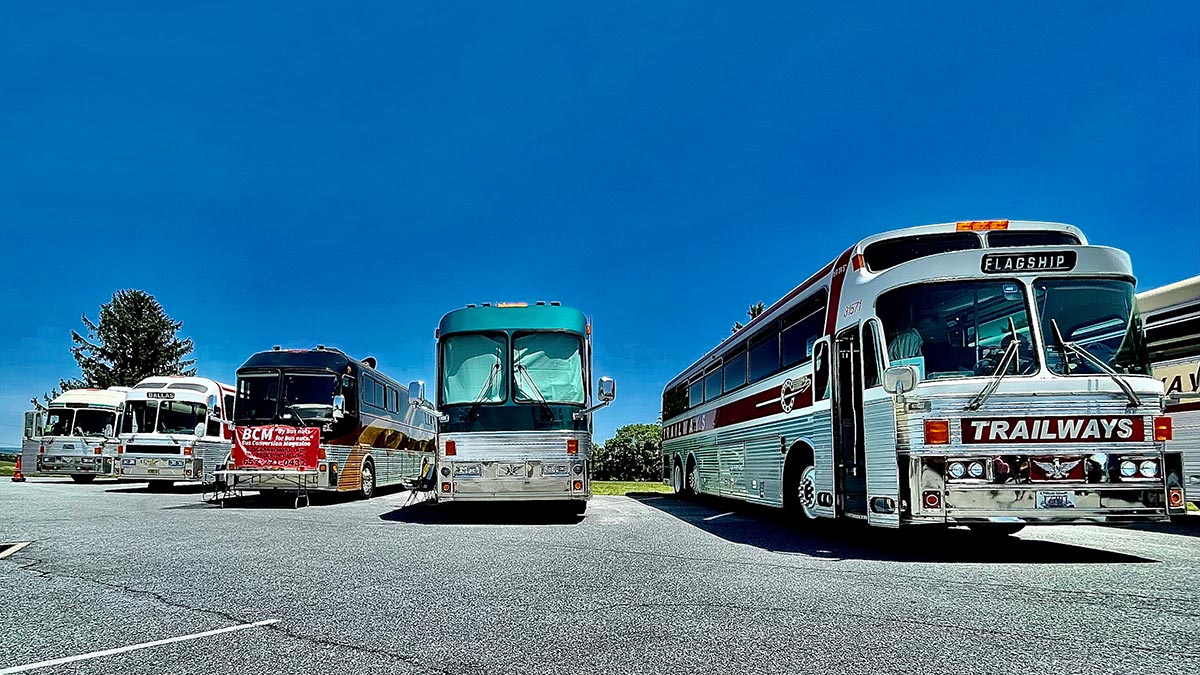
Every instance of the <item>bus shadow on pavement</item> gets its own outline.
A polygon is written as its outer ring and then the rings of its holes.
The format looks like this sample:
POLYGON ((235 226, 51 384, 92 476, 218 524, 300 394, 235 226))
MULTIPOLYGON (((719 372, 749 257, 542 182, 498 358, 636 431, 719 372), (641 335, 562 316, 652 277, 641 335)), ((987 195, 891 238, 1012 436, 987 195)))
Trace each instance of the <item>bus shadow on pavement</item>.
POLYGON ((582 522, 586 516, 577 514, 556 505, 540 502, 463 503, 439 503, 431 501, 425 501, 396 509, 379 516, 381 520, 426 525, 537 525, 560 524, 574 525, 582 522))
POLYGON ((119 482, 104 492, 111 494, 198 494, 205 491, 205 486, 198 483, 191 483, 171 486, 153 485, 119 482))
POLYGON ((858 521, 820 521, 800 527, 789 522, 782 510, 712 498, 684 499, 668 495, 642 493, 627 495, 642 503, 720 538, 777 553, 805 555, 818 558, 927 563, 1085 564, 1152 563, 1159 561, 1129 554, 1062 543, 1024 539, 1019 536, 982 536, 962 528, 890 530, 870 527, 858 521))

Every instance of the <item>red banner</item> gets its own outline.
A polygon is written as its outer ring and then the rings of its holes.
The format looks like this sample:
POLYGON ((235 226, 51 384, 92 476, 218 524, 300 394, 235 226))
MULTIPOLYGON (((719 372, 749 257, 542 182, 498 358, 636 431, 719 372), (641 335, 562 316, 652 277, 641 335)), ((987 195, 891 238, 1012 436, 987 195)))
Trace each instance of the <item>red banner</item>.
POLYGON ((316 427, 296 427, 280 425, 252 427, 236 427, 234 435, 233 457, 236 468, 307 469, 317 468, 320 437, 320 429, 316 427))
POLYGON ((964 418, 961 423, 963 443, 1065 443, 1090 442, 1139 442, 1147 440, 1143 417, 1078 417, 1056 417, 980 418, 964 418))

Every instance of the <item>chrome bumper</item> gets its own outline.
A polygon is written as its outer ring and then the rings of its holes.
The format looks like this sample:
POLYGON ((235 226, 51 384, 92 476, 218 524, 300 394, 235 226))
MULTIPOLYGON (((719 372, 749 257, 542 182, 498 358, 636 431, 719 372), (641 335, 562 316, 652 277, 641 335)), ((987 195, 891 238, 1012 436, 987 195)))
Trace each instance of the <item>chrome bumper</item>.
POLYGON ((116 476, 115 470, 116 466, 115 458, 110 456, 90 454, 86 455, 72 455, 48 454, 38 456, 36 463, 36 470, 39 474, 52 476, 87 475, 94 475, 106 477, 116 476))

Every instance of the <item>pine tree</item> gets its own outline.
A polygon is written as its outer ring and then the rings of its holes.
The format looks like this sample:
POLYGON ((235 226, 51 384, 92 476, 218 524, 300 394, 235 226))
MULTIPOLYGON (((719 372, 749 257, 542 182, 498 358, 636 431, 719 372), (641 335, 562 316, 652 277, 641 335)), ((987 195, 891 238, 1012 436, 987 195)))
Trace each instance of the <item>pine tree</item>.
POLYGON ((60 381, 61 390, 82 387, 132 386, 144 378, 156 375, 195 375, 194 359, 185 359, 193 350, 192 338, 180 339, 176 335, 183 323, 171 318, 155 297, 139 289, 117 290, 110 302, 101 305, 97 322, 92 322, 85 314, 81 317, 87 336, 71 330, 73 345, 71 351, 82 373, 82 378, 60 381))

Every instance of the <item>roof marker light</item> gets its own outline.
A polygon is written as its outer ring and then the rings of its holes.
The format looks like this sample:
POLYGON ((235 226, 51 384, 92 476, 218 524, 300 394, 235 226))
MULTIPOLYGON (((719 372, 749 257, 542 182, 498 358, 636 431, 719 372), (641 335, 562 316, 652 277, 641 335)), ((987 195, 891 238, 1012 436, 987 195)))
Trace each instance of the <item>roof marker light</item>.
POLYGON ((1009 220, 992 220, 988 221, 961 221, 956 223, 956 231, 978 231, 1007 230, 1009 225, 1009 220))

